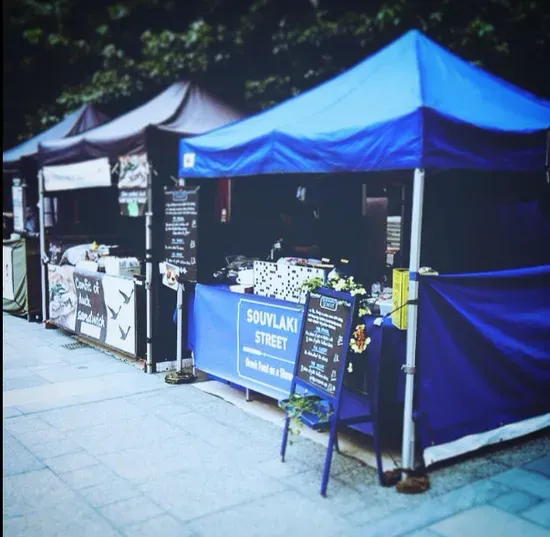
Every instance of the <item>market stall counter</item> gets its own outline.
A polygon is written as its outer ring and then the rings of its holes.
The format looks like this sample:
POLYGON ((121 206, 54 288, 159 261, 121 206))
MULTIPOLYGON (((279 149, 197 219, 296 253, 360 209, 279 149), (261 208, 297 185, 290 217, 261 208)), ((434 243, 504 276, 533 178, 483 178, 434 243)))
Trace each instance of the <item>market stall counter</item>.
MULTIPOLYGON (((216 378, 270 397, 279 401, 289 396, 299 341, 303 312, 303 305, 257 295, 231 292, 228 285, 213 285, 197 284, 193 292, 188 293, 188 345, 193 352, 195 367, 216 378)), ((346 382, 347 386, 359 396, 348 399, 350 405, 372 405, 371 397, 379 397, 382 412, 393 420, 397 409, 397 416, 401 415, 404 393, 404 377, 400 370, 405 360, 406 332, 395 328, 389 318, 384 319, 379 330, 375 326, 375 317, 364 318, 367 332, 382 339, 381 345, 369 345, 366 353, 355 359, 355 372, 346 382), (379 378, 378 387, 369 381, 373 378, 379 378), (362 389, 370 384, 369 395, 362 389), (375 372, 381 364, 379 377, 375 372)), ((359 430, 370 424, 353 426, 359 430)))
POLYGON ((144 300, 144 281, 140 275, 125 271, 110 274, 98 271, 93 262, 80 262, 76 266, 71 264, 48 264, 48 279, 49 299, 48 303, 49 321, 59 327, 90 339, 132 357, 144 357, 145 340, 139 335, 145 332, 139 328, 145 323, 141 313, 145 309, 140 306, 144 300))

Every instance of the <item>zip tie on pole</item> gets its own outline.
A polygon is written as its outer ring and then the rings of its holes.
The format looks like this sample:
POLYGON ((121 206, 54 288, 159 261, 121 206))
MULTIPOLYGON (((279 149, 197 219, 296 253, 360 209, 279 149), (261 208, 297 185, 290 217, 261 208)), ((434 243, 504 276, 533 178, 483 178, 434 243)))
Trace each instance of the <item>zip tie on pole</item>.
POLYGON ((418 305, 419 301, 419 299, 410 299, 405 302, 400 306, 392 311, 389 312, 381 317, 386 318, 390 316, 403 308, 408 305, 414 306, 418 305))

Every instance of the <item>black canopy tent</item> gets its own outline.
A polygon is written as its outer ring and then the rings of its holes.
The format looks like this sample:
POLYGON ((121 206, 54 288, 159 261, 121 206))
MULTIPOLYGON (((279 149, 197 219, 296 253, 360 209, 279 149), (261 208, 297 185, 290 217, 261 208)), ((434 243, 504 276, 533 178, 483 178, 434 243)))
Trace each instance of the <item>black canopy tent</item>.
MULTIPOLYGON (((30 139, 3 153, 3 211, 13 212, 12 187, 13 179, 19 179, 20 192, 22 192, 22 203, 20 209, 24 213, 18 217, 24 222, 26 207, 34 208, 38 200, 37 159, 39 143, 80 134, 109 121, 111 119, 98 110, 94 104, 85 104, 75 111, 69 114, 60 122, 30 139)), ((40 295, 38 246, 35 239, 27 236, 23 239, 19 239, 7 246, 13 253, 13 261, 17 266, 17 284, 13 284, 16 290, 14 300, 3 298, 3 310, 20 315, 26 315, 31 320, 39 315, 40 305, 40 295)), ((20 229, 21 234, 27 235, 25 231, 20 229)))
MULTIPOLYGON (((162 218, 152 219, 158 209, 156 199, 169 179, 153 180, 151 175, 156 175, 158 169, 169 176, 171 172, 163 165, 165 150, 155 145, 173 145, 172 155, 181 136, 195 135, 207 132, 242 118, 243 114, 227 105, 196 84, 188 81, 181 81, 173 84, 160 94, 143 105, 121 116, 108 124, 81 135, 73 136, 61 141, 46 142, 39 144, 39 167, 62 166, 107 157, 113 166, 119 157, 146 153, 150 166, 148 185, 148 204, 145 219, 145 244, 147 307, 147 371, 153 372, 154 363, 152 342, 153 326, 153 260, 160 252, 154 245, 161 243, 155 240, 161 230, 162 218)), ((42 237, 42 249, 45 250, 45 237, 42 237)))

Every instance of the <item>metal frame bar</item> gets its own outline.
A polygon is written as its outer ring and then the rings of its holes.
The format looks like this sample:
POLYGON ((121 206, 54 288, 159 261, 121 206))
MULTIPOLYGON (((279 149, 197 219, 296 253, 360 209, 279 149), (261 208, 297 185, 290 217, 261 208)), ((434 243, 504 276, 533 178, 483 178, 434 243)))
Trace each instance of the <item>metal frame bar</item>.
MULTIPOLYGON (((406 351, 406 365, 405 372, 406 376, 403 433, 402 448, 402 467, 406 469, 414 469, 415 439, 415 430, 413 417, 414 391, 418 314, 418 304, 414 302, 408 306, 407 342, 406 351)), ((425 171, 421 169, 415 169, 414 174, 410 253, 408 297, 408 301, 418 301, 418 282, 417 277, 420 266, 420 261, 422 226, 423 207, 425 180, 425 171)))
POLYGON ((146 295, 146 335, 147 339, 146 362, 147 373, 151 375, 154 371, 153 350, 152 338, 153 340, 153 299, 152 290, 153 260, 152 252, 153 234, 153 215, 152 192, 152 176, 151 165, 149 164, 148 182, 147 191, 147 210, 145 218, 145 228, 146 250, 145 254, 146 262, 146 277, 145 281, 146 295))
POLYGON ((41 289, 42 311, 42 322, 46 323, 48 319, 48 306, 47 265, 46 247, 45 224, 45 213, 44 190, 44 178, 42 170, 39 170, 38 174, 39 192, 39 212, 40 254, 41 276, 41 289))

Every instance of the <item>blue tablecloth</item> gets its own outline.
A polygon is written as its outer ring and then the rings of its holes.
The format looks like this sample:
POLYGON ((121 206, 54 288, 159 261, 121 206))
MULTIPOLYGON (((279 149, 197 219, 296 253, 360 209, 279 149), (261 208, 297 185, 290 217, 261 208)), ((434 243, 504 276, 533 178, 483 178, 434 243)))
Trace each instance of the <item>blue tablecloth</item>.
MULTIPOLYGON (((193 351, 197 368, 215 377, 279 400, 288 397, 297 350, 303 307, 300 305, 259 296, 233 293, 224 285, 207 285, 197 284, 194 293, 190 294, 188 300, 188 345, 193 351), (278 336, 268 348, 255 339, 258 330, 278 336), (251 350, 260 349, 267 354, 253 361, 249 360, 251 350)), ((385 319, 381 328, 373 325, 374 317, 367 317, 365 321, 367 332, 371 337, 382 337, 381 345, 373 345, 359 360, 366 359, 366 375, 373 374, 380 360, 384 360, 379 382, 381 413, 387 408, 402 407, 404 388, 404 376, 401 372, 401 366, 405 360, 406 332, 394 328, 390 319, 385 319)))

